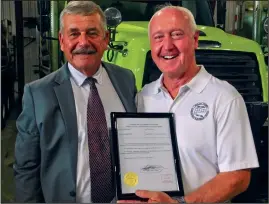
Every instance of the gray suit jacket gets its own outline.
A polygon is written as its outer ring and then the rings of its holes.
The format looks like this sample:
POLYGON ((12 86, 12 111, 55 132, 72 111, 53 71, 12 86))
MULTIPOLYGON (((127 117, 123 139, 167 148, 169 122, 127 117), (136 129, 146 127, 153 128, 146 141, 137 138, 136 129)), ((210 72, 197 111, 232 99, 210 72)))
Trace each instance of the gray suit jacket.
MULTIPOLYGON (((69 70, 66 63, 64 66, 55 72, 43 78, 25 86, 23 100, 23 110, 17 121, 17 125, 18 133, 15 146, 15 162, 14 166, 16 189, 16 202, 48 202, 52 203, 59 202, 76 202, 76 178, 77 156, 78 137, 77 122, 74 98, 70 78, 69 70)), ((129 70, 121 68, 117 66, 102 62, 105 68, 113 85, 127 112, 135 112, 136 110, 134 97, 136 93, 134 74, 129 70)))

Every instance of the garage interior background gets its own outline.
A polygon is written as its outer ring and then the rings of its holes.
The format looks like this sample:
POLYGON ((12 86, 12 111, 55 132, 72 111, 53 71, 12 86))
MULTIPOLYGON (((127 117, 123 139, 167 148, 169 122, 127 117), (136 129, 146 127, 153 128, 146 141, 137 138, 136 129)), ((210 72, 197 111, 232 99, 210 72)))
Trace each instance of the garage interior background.
MULTIPOLYGON (((40 50, 40 33, 37 27, 40 16, 38 9, 38 1, 1 1, 1 37, 2 41, 1 64, 1 128, 1 140, 2 144, 1 155, 2 175, 1 179, 2 187, 1 202, 10 202, 14 201, 14 189, 12 165, 14 161, 13 154, 16 132, 15 121, 21 110, 21 100, 24 84, 40 78, 40 58, 39 54, 40 50)), ((268 24, 265 20, 268 16, 268 1, 225 1, 221 0, 217 1, 213 0, 210 2, 213 7, 214 14, 213 18, 216 26, 225 30, 225 32, 245 37, 253 40, 260 44, 265 56, 268 57, 268 45, 266 29, 268 24)), ((261 180, 257 181, 260 186, 258 195, 248 195, 249 202, 268 202, 268 138, 263 138, 258 142, 261 142, 263 147, 262 153, 263 157, 262 169, 259 173, 263 175, 261 180)), ((57 4, 57 1, 52 1, 50 5, 57 4)), ((97 3, 105 0, 96 0, 97 3)))

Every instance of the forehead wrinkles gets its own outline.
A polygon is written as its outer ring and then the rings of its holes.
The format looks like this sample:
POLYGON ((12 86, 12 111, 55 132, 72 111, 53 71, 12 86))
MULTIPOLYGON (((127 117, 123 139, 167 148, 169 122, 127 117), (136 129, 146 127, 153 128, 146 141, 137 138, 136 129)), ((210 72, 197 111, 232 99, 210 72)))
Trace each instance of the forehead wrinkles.
POLYGON ((166 9, 164 10, 159 12, 154 16, 150 25, 150 34, 154 33, 157 31, 168 31, 178 29, 182 30, 185 32, 189 33, 191 30, 191 24, 189 16, 184 12, 174 9, 166 9))
POLYGON ((101 21, 100 16, 96 14, 88 15, 79 15, 66 14, 63 18, 63 22, 64 26, 62 27, 78 27, 77 23, 83 26, 96 27, 96 28, 100 26, 99 25, 101 26, 101 21))

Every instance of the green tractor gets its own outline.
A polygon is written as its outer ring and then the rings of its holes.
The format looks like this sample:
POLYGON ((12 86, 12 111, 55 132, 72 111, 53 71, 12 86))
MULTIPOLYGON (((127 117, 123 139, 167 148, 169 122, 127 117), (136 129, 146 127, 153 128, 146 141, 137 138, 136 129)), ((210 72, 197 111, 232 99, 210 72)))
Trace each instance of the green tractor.
MULTIPOLYGON (((110 39, 109 48, 103 56, 103 60, 132 70, 135 75, 137 87, 139 91, 144 85, 157 79, 161 74, 152 59, 151 54, 148 36, 148 24, 150 19, 160 4, 170 3, 174 5, 182 6, 188 8, 193 14, 195 18, 200 32, 199 47, 196 51, 196 59, 198 64, 203 64, 207 70, 213 75, 230 83, 242 94, 247 106, 255 143, 260 161, 266 160, 268 163, 268 154, 261 154, 264 148, 268 149, 268 144, 265 148, 262 144, 267 144, 261 131, 262 127, 265 122, 267 117, 268 101, 268 69, 264 59, 263 53, 259 44, 252 40, 226 33, 221 29, 216 27, 213 20, 213 13, 211 9, 210 2, 206 0, 191 1, 187 0, 168 1, 160 0, 156 1, 140 0, 94 0, 105 12, 108 22, 108 29, 110 32, 110 39)), ((59 48, 58 38, 59 22, 59 16, 61 11, 67 3, 63 1, 48 1, 38 0, 39 12, 39 22, 38 26, 40 41, 40 51, 39 55, 40 61, 40 78, 56 70, 65 62, 64 57, 59 48)), ((260 192, 263 190, 268 193, 268 185, 261 186, 259 174, 261 170, 253 171, 251 184, 247 192, 236 198, 235 201, 242 202, 257 202, 260 192)), ((268 172, 268 165, 263 164, 266 172, 268 172)))

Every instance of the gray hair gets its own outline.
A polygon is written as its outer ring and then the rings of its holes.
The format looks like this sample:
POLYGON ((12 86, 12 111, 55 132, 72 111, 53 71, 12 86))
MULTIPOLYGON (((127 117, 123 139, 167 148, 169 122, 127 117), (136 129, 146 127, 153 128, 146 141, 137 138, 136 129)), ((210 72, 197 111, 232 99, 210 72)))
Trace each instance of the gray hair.
POLYGON ((60 15, 60 30, 61 32, 64 26, 63 23, 63 18, 65 14, 81 15, 86 16, 91 15, 97 13, 100 15, 101 19, 101 25, 104 29, 105 32, 107 29, 107 25, 106 18, 100 6, 95 3, 91 1, 70 1, 67 5, 62 11, 60 15))
POLYGON ((165 4, 163 5, 158 5, 156 8, 157 11, 154 14, 150 20, 148 26, 148 31, 150 31, 150 25, 152 21, 152 20, 159 12, 164 10, 167 9, 171 8, 176 9, 182 12, 186 15, 189 20, 191 28, 191 30, 193 34, 197 31, 197 27, 194 17, 192 13, 189 9, 179 6, 174 6, 170 4, 165 4))

